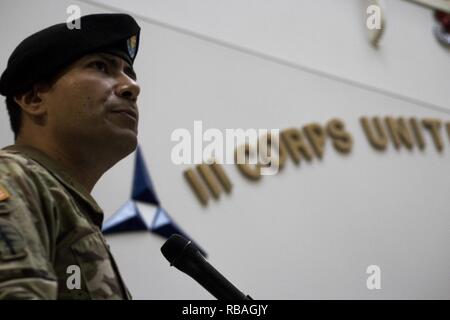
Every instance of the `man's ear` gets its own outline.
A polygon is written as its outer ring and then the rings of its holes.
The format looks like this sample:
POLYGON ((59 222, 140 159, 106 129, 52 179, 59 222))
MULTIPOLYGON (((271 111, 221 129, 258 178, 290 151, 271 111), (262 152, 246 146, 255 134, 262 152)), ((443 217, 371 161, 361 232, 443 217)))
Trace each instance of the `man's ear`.
POLYGON ((38 84, 34 85, 32 89, 25 93, 14 97, 15 102, 21 107, 22 111, 32 116, 38 117, 46 114, 47 110, 42 98, 44 93, 48 90, 48 85, 38 84))

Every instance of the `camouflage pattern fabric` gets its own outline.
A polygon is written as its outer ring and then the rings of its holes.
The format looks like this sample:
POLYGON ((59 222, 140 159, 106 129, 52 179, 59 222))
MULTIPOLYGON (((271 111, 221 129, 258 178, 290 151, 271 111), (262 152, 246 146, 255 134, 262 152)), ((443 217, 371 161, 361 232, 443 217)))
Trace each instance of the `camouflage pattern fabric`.
POLYGON ((101 232, 103 213, 95 201, 85 189, 70 177, 60 165, 38 150, 27 146, 14 145, 0 150, 0 299, 132 299, 123 281, 107 244, 101 232), (73 281, 77 275, 71 267, 79 271, 78 285, 73 281))

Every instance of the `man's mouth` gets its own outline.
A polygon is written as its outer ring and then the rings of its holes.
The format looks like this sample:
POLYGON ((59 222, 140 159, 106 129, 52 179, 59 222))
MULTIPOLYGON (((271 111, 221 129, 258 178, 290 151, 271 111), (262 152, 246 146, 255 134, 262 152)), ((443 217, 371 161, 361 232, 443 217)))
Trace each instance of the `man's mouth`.
POLYGON ((118 113, 122 115, 135 121, 136 122, 138 121, 138 117, 137 112, 131 109, 127 109, 123 108, 125 109, 120 109, 112 110, 113 113, 118 113))

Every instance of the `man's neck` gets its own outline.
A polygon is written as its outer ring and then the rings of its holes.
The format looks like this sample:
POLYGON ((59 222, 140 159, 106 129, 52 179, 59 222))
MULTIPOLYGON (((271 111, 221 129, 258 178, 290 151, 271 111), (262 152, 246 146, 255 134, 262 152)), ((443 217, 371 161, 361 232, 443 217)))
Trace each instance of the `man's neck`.
POLYGON ((91 193, 95 185, 103 174, 108 170, 110 166, 100 164, 102 163, 98 157, 94 157, 92 152, 83 155, 82 153, 75 149, 62 149, 55 145, 51 145, 34 141, 32 142, 18 137, 15 143, 17 145, 29 146, 40 150, 63 167, 69 175, 85 188, 90 193, 91 193))

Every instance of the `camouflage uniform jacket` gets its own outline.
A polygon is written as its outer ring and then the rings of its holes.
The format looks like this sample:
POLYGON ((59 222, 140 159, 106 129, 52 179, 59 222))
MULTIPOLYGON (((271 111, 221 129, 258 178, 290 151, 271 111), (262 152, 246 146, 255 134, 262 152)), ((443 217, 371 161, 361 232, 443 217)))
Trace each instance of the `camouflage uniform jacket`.
POLYGON ((123 281, 107 244, 101 232, 103 212, 85 188, 71 178, 59 164, 38 150, 30 147, 14 145, 0 150, 0 299, 130 299, 131 297, 123 281), (76 281, 77 271, 79 276, 76 281))

